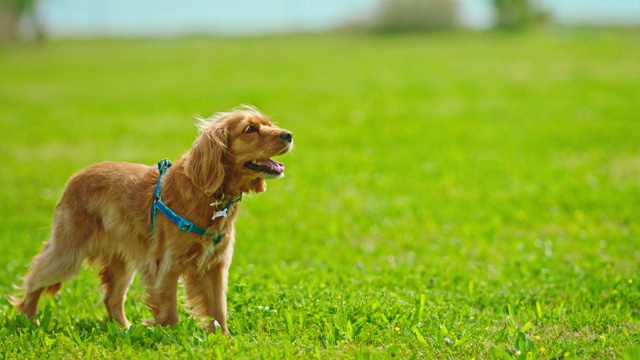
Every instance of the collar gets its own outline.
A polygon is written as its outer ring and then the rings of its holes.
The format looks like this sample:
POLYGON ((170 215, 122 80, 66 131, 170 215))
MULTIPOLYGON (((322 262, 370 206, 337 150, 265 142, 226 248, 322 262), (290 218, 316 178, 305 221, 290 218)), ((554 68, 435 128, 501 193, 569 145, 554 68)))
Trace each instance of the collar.
MULTIPOLYGON (((158 162, 158 169, 159 173, 158 180, 154 193, 154 200, 151 211, 151 227, 155 237, 156 215, 158 211, 159 211, 182 230, 186 232, 192 232, 203 236, 212 237, 214 246, 218 244, 224 235, 223 233, 215 233, 209 232, 181 216, 164 203, 161 198, 161 180, 164 175, 172 165, 171 161, 167 159, 164 159, 158 162)), ((226 217, 231 207, 242 200, 242 194, 237 198, 229 202, 222 210, 215 212, 212 218, 213 219, 220 217, 226 217)), ((213 202, 212 206, 219 204, 221 202, 213 202)))

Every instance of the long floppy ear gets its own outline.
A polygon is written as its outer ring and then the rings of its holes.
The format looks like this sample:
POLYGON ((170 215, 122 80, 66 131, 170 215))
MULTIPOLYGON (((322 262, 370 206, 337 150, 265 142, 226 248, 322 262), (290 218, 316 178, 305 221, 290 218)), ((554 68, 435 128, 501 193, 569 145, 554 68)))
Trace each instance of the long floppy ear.
POLYGON ((191 149, 185 165, 185 173, 191 180, 195 186, 199 187, 209 196, 213 195, 221 185, 223 181, 225 173, 222 161, 223 154, 226 152, 227 132, 223 127, 217 127, 204 130, 191 149))

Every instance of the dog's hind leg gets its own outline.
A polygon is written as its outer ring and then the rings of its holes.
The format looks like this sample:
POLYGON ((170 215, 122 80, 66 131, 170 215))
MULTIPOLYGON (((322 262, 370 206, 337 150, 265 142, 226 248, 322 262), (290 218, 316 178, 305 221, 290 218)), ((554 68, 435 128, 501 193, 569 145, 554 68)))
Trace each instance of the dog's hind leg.
POLYGON ((123 327, 127 328, 131 326, 130 322, 127 319, 124 310, 124 305, 128 289, 132 282, 135 274, 135 269, 130 263, 119 257, 115 257, 110 259, 104 259, 104 265, 99 274, 100 279, 105 292, 104 294, 103 301, 110 316, 123 327))
POLYGON ((74 249, 66 249, 62 250, 56 247, 55 241, 49 243, 45 243, 43 251, 34 258, 31 263, 27 274, 24 278, 24 290, 26 294, 25 298, 21 300, 13 298, 11 302, 29 318, 33 317, 37 313, 39 298, 45 290, 53 295, 60 289, 62 282, 74 276, 78 271, 83 259, 83 255, 74 249))
POLYGON ((84 257, 83 248, 83 240, 89 239, 88 233, 83 233, 71 224, 63 222, 65 215, 57 212, 54 227, 50 241, 44 243, 42 252, 34 257, 29 267, 29 271, 24 278, 24 290, 26 295, 24 299, 12 298, 10 302, 30 318, 36 314, 40 297, 45 290, 52 294, 57 293, 63 282, 75 276, 79 270, 84 257))

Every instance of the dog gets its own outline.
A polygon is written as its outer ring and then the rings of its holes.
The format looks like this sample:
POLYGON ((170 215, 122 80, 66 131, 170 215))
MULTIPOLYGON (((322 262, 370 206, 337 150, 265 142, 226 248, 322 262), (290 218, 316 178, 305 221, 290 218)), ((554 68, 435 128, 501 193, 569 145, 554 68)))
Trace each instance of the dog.
POLYGON ((97 268, 104 293, 103 301, 110 317, 125 328, 132 326, 123 311, 126 294, 137 271, 146 290, 146 305, 154 316, 144 324, 171 326, 178 323, 177 289, 180 278, 183 282, 188 303, 194 316, 205 321, 207 331, 216 333, 216 321, 224 335, 228 335, 226 294, 229 269, 232 259, 235 236, 234 224, 243 194, 252 192, 259 193, 266 191, 265 179, 276 179, 284 176, 284 165, 270 158, 288 153, 293 147, 293 133, 276 126, 254 107, 244 106, 225 113, 219 113, 208 119, 199 118, 198 128, 200 132, 191 149, 172 165, 168 160, 161 161, 157 167, 119 162, 105 162, 85 168, 71 177, 55 210, 50 240, 43 245, 43 249, 32 261, 24 278, 24 298, 13 297, 10 302, 31 319, 36 313, 42 292, 56 294, 63 283, 77 274, 84 259, 97 268))

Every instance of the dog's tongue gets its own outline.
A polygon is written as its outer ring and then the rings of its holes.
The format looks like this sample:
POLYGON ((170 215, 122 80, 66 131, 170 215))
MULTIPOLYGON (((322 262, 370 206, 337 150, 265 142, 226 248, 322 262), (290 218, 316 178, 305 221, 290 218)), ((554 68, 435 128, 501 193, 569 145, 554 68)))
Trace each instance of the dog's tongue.
POLYGON ((284 172, 284 165, 271 159, 266 159, 268 160, 261 160, 256 163, 261 166, 265 166, 272 170, 272 171, 280 173, 284 172))

